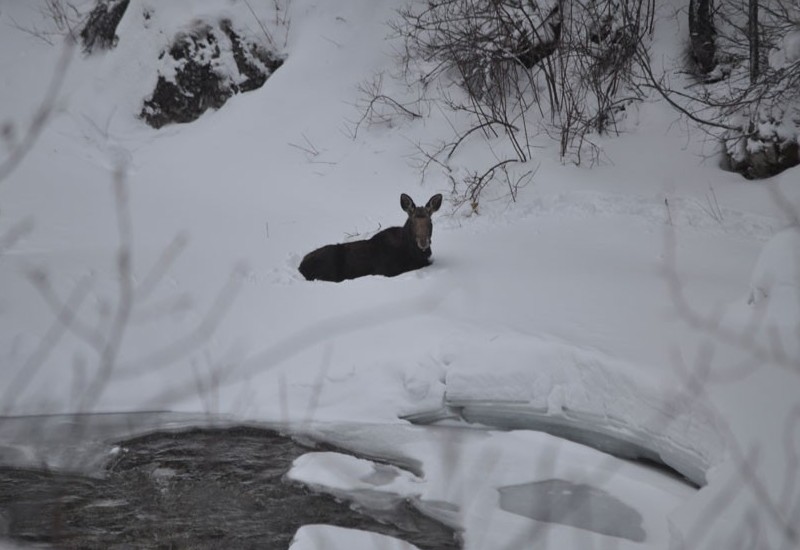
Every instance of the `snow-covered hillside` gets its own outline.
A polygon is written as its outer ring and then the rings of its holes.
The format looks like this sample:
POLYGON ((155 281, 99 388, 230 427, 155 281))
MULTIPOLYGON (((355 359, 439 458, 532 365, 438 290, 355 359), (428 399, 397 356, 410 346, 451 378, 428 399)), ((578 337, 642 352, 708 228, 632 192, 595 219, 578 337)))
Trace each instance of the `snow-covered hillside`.
MULTIPOLYGON (((419 466, 415 473, 397 473, 393 484, 369 486, 370 467, 339 456, 309 456, 292 474, 333 492, 370 491, 412 499, 420 509, 462 529, 466 549, 544 548, 792 548, 797 541, 800 437, 800 239, 796 225, 800 202, 800 168, 756 184, 719 169, 712 145, 661 101, 646 101, 628 113, 621 137, 597 137, 601 162, 593 167, 564 164, 547 136, 535 136, 536 159, 514 170, 536 172, 513 202, 500 190, 473 215, 447 202, 434 216, 433 265, 395 278, 367 277, 337 284, 305 281, 296 269, 304 254, 322 245, 365 237, 405 219, 398 197, 407 192, 420 205, 437 192, 449 197, 451 181, 433 170, 421 179, 419 147, 449 138, 459 118, 433 106, 422 116, 352 129, 363 114, 363 85, 381 75, 386 95, 407 95, 389 27, 398 4, 389 0, 292 0, 277 24, 272 3, 214 0, 130 1, 115 49, 87 56, 56 41, 52 45, 24 30, 48 28, 39 1, 6 0, 0 4, 0 112, 7 150, 24 141, 53 78, 67 70, 56 90, 55 110, 19 164, 0 180, 0 416, 156 410, 209 414, 209 418, 283 425, 372 456, 391 456, 419 466), (256 37, 267 24, 285 62, 260 89, 232 97, 223 107, 189 124, 152 129, 137 117, 158 76, 159 55, 174 34, 201 17, 228 18, 256 37), (589 485, 638 512, 642 535, 624 536, 526 517, 500 490, 556 479, 589 485), (703 487, 698 491, 655 471, 531 428, 555 433, 665 462, 703 487), (469 430, 412 426, 406 419, 438 419, 469 430)), ((0 418, 0 462, 66 464, 53 444, 11 430, 12 420, 0 418)), ((311 525, 299 532, 294 549, 380 547, 373 536, 311 525)), ((683 54, 674 5, 661 10, 654 54, 668 67, 683 54)), ((497 163, 495 145, 477 135, 460 146, 452 164, 472 169, 497 163)))

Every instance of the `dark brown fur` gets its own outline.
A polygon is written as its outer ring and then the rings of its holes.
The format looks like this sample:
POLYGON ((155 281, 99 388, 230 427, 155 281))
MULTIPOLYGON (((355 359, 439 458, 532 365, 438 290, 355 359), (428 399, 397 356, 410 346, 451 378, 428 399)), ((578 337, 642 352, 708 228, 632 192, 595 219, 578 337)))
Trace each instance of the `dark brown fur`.
POLYGON ((409 215, 404 227, 391 227, 379 232, 369 239, 345 243, 326 245, 306 255, 299 266, 300 271, 306 279, 338 282, 368 275, 380 275, 391 277, 430 265, 430 241, 432 231, 431 214, 440 208, 442 200, 441 194, 434 195, 424 207, 417 207, 408 195, 401 196, 401 207, 409 215))

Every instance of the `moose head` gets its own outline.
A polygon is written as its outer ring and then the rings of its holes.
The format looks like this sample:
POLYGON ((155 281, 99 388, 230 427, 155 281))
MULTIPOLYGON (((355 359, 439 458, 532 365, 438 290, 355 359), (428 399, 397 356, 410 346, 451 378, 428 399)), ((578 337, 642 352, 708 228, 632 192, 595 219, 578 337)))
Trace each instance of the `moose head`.
POLYGON ((434 212, 438 211, 442 203, 442 194, 437 194, 430 198, 424 207, 417 207, 408 194, 402 193, 400 201, 402 209, 408 214, 408 218, 405 228, 409 231, 413 238, 413 242, 422 252, 428 252, 430 249, 432 233, 432 223, 431 216, 434 212))

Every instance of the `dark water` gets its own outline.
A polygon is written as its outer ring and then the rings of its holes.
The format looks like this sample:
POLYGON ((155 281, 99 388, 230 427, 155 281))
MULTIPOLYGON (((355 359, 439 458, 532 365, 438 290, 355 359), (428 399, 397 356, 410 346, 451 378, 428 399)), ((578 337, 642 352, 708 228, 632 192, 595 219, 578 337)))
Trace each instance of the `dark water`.
POLYGON ((299 527, 309 524, 325 524, 372 531, 403 539, 425 550, 460 548, 454 531, 420 513, 403 501, 388 514, 383 511, 371 518, 367 510, 354 510, 351 505, 324 494, 317 494, 300 485, 283 479, 293 460, 311 449, 269 430, 242 427, 223 429, 197 429, 176 433, 155 433, 118 443, 121 450, 106 465, 104 479, 37 470, 0 467, 0 534, 16 540, 67 549, 146 548, 171 549, 287 549, 299 527))

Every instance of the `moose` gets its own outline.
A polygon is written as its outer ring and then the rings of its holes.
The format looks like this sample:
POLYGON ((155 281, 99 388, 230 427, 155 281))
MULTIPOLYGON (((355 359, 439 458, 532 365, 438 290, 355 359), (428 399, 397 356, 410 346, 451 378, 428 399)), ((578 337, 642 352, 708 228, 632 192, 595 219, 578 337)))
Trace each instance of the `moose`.
POLYGON ((400 198, 401 207, 407 213, 408 217, 403 227, 390 227, 380 231, 369 239, 345 243, 326 245, 307 254, 300 263, 299 270, 307 280, 319 280, 337 282, 369 275, 379 275, 393 277, 405 272, 422 268, 430 264, 432 227, 431 215, 441 207, 442 194, 433 195, 424 207, 418 207, 408 195, 403 193, 400 198))

